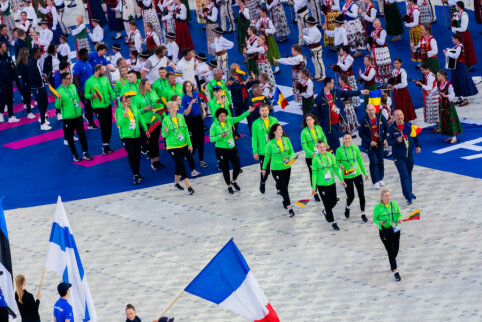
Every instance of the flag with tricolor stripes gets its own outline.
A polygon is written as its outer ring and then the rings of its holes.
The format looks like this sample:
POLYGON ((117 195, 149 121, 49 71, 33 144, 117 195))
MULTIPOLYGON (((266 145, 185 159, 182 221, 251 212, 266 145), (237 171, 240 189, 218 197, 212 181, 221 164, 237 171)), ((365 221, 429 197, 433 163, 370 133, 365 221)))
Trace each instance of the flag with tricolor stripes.
POLYGON ((376 89, 378 90, 373 90, 369 92, 369 98, 368 103, 370 103, 374 105, 377 113, 380 112, 381 98, 381 94, 382 94, 380 89, 376 89))
POLYGON ((284 110, 289 104, 288 102, 277 86, 276 88, 273 97, 273 105, 278 105, 284 110))
POLYGON ((297 201, 294 203, 302 208, 304 208, 310 201, 310 199, 302 199, 297 201))
POLYGON ((422 130, 423 129, 412 124, 411 127, 411 131, 410 136, 412 137, 416 137, 422 130))
POLYGON ((403 221, 420 220, 420 209, 418 209, 414 211, 408 216, 404 219, 403 220, 403 221))

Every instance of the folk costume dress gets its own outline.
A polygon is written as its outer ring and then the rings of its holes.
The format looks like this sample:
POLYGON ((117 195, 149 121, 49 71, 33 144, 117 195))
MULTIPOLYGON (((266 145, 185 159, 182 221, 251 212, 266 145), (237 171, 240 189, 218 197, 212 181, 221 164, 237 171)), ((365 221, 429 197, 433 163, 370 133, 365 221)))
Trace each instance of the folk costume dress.
MULTIPOLYGON (((207 12, 206 27, 206 36, 208 44, 213 42, 214 40, 214 29, 219 26, 217 22, 218 18, 218 9, 216 8, 214 3, 212 3, 205 9, 207 9, 206 14, 207 12)), ((208 54, 211 55, 216 55, 215 50, 208 45, 208 54)))
POLYGON ((471 77, 468 72, 466 64, 466 60, 464 47, 461 43, 452 50, 455 52, 447 51, 446 55, 457 60, 456 66, 455 70, 452 70, 451 81, 456 97, 466 97, 476 95, 478 91, 471 77))
MULTIPOLYGON (((364 73, 361 75, 359 81, 363 80, 364 85, 364 89, 371 90, 369 91, 375 90, 377 89, 376 78, 376 69, 374 66, 370 65, 370 66, 365 67, 364 73)), ((368 104, 369 96, 370 95, 365 95, 364 98, 364 102, 365 106, 368 104)))
MULTIPOLYGON (((417 5, 413 5, 409 10, 406 16, 406 25, 409 29, 410 37, 410 42, 413 42, 414 44, 418 44, 421 38, 421 33, 420 14, 420 10, 417 5)), ((418 58, 416 54, 412 52, 411 59, 413 61, 420 62, 422 58, 418 58)))
POLYGON ((435 74, 440 70, 440 68, 437 56, 438 52, 437 42, 433 36, 429 35, 421 38, 419 43, 413 48, 415 52, 419 47, 421 51, 421 59, 422 63, 427 62, 429 66, 430 71, 435 74))
POLYGON ((39 11, 45 15, 45 20, 48 24, 53 33, 53 43, 58 44, 60 44, 60 35, 62 34, 62 30, 60 24, 58 20, 58 14, 56 9, 53 5, 51 6, 46 6, 45 8, 39 7, 39 11))
POLYGON ((138 2, 141 8, 143 20, 144 24, 148 22, 152 23, 153 27, 153 31, 157 34, 157 36, 161 38, 162 36, 162 32, 160 24, 159 19, 153 5, 153 0, 143 0, 138 2))
POLYGON ((396 0, 384 0, 384 17, 385 15, 386 28, 388 35, 393 36, 399 36, 403 34, 404 30, 400 12, 397 4, 396 0))
POLYGON ((267 57, 271 65, 277 66, 279 64, 272 58, 278 59, 280 58, 280 54, 274 35, 276 30, 273 23, 269 17, 264 18, 260 17, 257 21, 256 26, 261 35, 265 36, 266 44, 268 48, 267 57), (261 31, 260 28, 264 28, 264 31, 261 31))
POLYGON ((431 11, 431 6, 429 0, 418 0, 417 3, 418 8, 419 6, 420 12, 420 23, 423 24, 430 24, 432 20, 431 11))
POLYGON ((262 46, 259 46, 253 49, 248 49, 247 52, 249 54, 256 54, 256 60, 258 68, 258 70, 260 74, 265 73, 268 75, 269 82, 270 82, 272 86, 276 86, 276 82, 274 76, 271 66, 267 57, 268 49, 266 45, 262 46))
POLYGON ((377 76, 377 80, 382 83, 386 82, 392 73, 392 65, 390 53, 389 49, 386 42, 387 32, 383 28, 379 28, 372 31, 370 38, 371 43, 367 44, 371 48, 374 64, 376 68, 377 76))
POLYGON ((13 15, 12 14, 12 10, 10 2, 10 0, 8 0, 4 2, 0 2, 0 13, 1 23, 6 25, 6 26, 8 30, 8 35, 10 39, 13 39, 13 34, 16 27, 13 15))
MULTIPOLYGON (((322 4, 321 9, 324 13, 326 26, 326 29, 330 31, 334 31, 335 27, 333 20, 340 14, 340 9, 339 0, 322 0, 321 2, 322 4)), ((334 46, 334 38, 326 35, 324 37, 324 47, 330 47, 334 46)))
MULTIPOLYGON (((248 74, 254 73, 257 76, 259 73, 256 61, 256 54, 247 54, 247 64, 248 74)), ((249 38, 247 43, 246 45, 246 49, 249 50, 257 48, 259 45, 257 41, 258 38, 255 34, 254 36, 249 38)))
POLYGON ((306 61, 305 57, 301 54, 293 57, 286 58, 282 58, 278 60, 279 63, 285 65, 292 65, 292 81, 293 97, 295 102, 301 103, 302 99, 301 98, 301 94, 298 88, 297 84, 301 83, 301 73, 306 67, 306 61))
POLYGON ((194 49, 194 47, 188 25, 187 20, 187 10, 186 6, 182 3, 181 3, 175 7, 175 28, 176 42, 181 50, 184 50, 185 48, 194 49))
POLYGON ((424 81, 422 85, 424 106, 423 109, 424 115, 424 119, 425 123, 432 124, 439 124, 439 96, 437 91, 432 91, 437 87, 436 76, 431 72, 424 76, 424 81))
POLYGON ((411 121, 416 119, 416 115, 414 107, 408 89, 407 74, 404 68, 394 69, 392 73, 392 81, 391 83, 394 87, 393 96, 394 94, 394 105, 395 109, 402 110, 405 120, 411 121))
POLYGON ((242 4, 241 3, 239 10, 239 14, 237 18, 237 37, 238 49, 239 53, 243 54, 243 49, 245 46, 245 40, 247 36, 247 30, 248 30, 251 23, 251 19, 250 12, 248 8, 242 4))
POLYGON ((464 11, 459 13, 455 16, 456 27, 452 27, 452 32, 458 32, 462 38, 462 43, 464 47, 465 57, 465 64, 468 66, 473 66, 477 64, 477 57, 475 51, 471 34, 468 29, 469 19, 468 13, 464 11))
POLYGON ((453 137, 461 133, 462 133, 462 127, 454 104, 455 94, 453 87, 448 81, 438 82, 436 88, 433 90, 436 91, 440 94, 442 93, 449 96, 446 98, 439 95, 440 117, 440 124, 441 134, 453 137))
MULTIPOLYGON (((353 91, 357 91, 358 90, 357 83, 352 70, 353 66, 354 58, 350 55, 346 55, 348 56, 340 56, 337 63, 334 68, 335 72, 339 72, 341 76, 342 75, 346 75, 348 77, 348 81, 349 85, 353 91)), ((351 98, 354 106, 356 107, 360 105, 361 103, 359 96, 354 96, 351 98)))
POLYGON ((72 35, 74 35, 77 54, 79 53, 80 49, 85 48, 87 49, 90 54, 91 50, 91 49, 87 33, 85 28, 86 28, 85 24, 81 24, 76 26, 76 29, 72 30, 72 35))
MULTIPOLYGON (((358 122, 355 109, 353 105, 352 98, 348 97, 349 98, 342 98, 343 103, 346 116, 345 122, 343 123, 340 122, 340 130, 342 133, 347 132, 351 133, 355 132, 358 128, 358 122)), ((352 89, 349 85, 345 84, 345 85, 341 87, 341 91, 352 91, 352 89)))
POLYGON ((274 25, 275 29, 275 36, 280 38, 287 37, 290 33, 290 31, 285 12, 280 0, 267 0, 266 3, 267 8, 271 14, 271 19, 274 25))
POLYGON ((344 22, 345 28, 347 33, 348 43, 350 47, 353 51, 364 49, 366 45, 366 36, 365 31, 360 20, 358 16, 358 7, 352 0, 348 0, 342 8, 342 12, 344 15, 344 22))

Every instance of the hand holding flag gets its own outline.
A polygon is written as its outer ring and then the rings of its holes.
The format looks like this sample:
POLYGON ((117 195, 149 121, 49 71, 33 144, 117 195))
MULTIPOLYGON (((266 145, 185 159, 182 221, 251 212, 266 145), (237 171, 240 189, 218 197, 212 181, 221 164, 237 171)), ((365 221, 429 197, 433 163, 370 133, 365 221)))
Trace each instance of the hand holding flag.
POLYGON ((294 203, 302 208, 306 207, 306 205, 312 200, 310 199, 302 199, 297 201, 294 203))
POLYGON ((414 211, 408 216, 404 219, 402 220, 405 221, 420 220, 420 209, 418 209, 414 211))
POLYGON ((96 97, 98 98, 99 102, 102 102, 102 96, 98 89, 95 87, 94 88, 96 97))

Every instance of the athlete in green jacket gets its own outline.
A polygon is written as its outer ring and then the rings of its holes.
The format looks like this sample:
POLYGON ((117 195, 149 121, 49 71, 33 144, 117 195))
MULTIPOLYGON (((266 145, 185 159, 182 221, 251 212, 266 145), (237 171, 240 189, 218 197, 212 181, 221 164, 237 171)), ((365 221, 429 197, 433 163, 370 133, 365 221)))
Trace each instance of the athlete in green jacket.
POLYGON ((316 145, 318 153, 313 157, 312 164, 312 194, 313 196, 318 192, 321 196, 325 208, 322 212, 327 222, 332 224, 332 229, 338 232, 339 228, 335 220, 334 219, 333 210, 337 203, 337 198, 335 182, 335 176, 339 178, 343 187, 345 184, 342 177, 340 174, 339 167, 332 153, 326 151, 326 145, 324 141, 318 141, 316 145))
POLYGON ((144 179, 140 173, 141 147, 141 127, 145 132, 147 129, 144 120, 140 115, 138 111, 130 109, 131 103, 131 98, 124 95, 122 95, 119 99, 118 107, 115 112, 115 117, 121 139, 121 140, 128 155, 128 159, 131 170, 134 176, 134 184, 137 185, 144 179))
MULTIPOLYGON (((152 89, 159 97, 159 98, 163 97, 163 91, 168 85, 167 79, 166 78, 167 72, 165 67, 160 67, 158 71, 159 73, 160 78, 153 83, 151 84, 152 88, 152 89)), ((162 102, 165 104, 168 102, 162 102)))
POLYGON ((226 95, 223 95, 223 91, 222 91, 221 87, 217 86, 213 91, 213 95, 214 97, 210 100, 208 104, 208 108, 212 117, 215 118, 216 113, 217 109, 222 108, 226 109, 228 112, 228 116, 232 118, 232 115, 229 103, 227 100, 226 95))
POLYGON ((139 87, 140 81, 139 79, 138 81, 137 74, 134 70, 130 70, 128 73, 127 78, 127 82, 122 88, 120 94, 122 95, 126 93, 135 93, 136 96, 139 91, 139 87))
POLYGON ((231 107, 232 103, 232 99, 230 93, 227 88, 225 81, 221 78, 223 78, 223 74, 222 70, 218 68, 218 69, 213 70, 213 79, 209 82, 207 86, 209 98, 212 99, 213 97, 213 91, 216 86, 220 86, 222 90, 224 95, 226 96, 226 100, 231 107))
POLYGON ((283 207, 288 210, 289 217, 293 217, 295 214, 292 208, 288 189, 291 172, 291 164, 293 163, 294 153, 290 139, 286 135, 281 125, 278 123, 271 126, 268 135, 268 142, 266 145, 265 157, 263 162, 262 171, 262 175, 265 176, 267 171, 268 164, 270 164, 271 171, 280 195, 283 197, 283 207))
POLYGON ((345 133, 343 137, 344 142, 336 151, 336 160, 341 169, 342 175, 346 184, 345 189, 347 196, 347 203, 345 207, 345 217, 349 219, 350 213, 350 206, 354 199, 354 185, 356 188, 359 199, 361 212, 361 217, 364 222, 367 222, 368 220, 365 214, 365 201, 363 179, 362 173, 365 177, 365 180, 368 180, 368 176, 364 167, 359 147, 351 143, 352 137, 350 133, 345 133))
MULTIPOLYGON (((259 161, 261 170, 265 156, 266 147, 268 140, 268 135, 270 127, 274 124, 278 123, 278 121, 275 117, 269 116, 269 112, 270 112, 268 104, 261 104, 259 107, 260 117, 253 122, 251 130, 252 140, 252 147, 253 155, 254 159, 259 161)), ((265 183, 268 177, 270 172, 270 167, 268 163, 268 165, 264 177, 261 173, 260 186, 260 191, 263 195, 265 192, 265 183)))
POLYGON ((171 73, 167 73, 167 85, 169 86, 165 86, 162 92, 162 97, 163 97, 162 101, 166 104, 170 101, 172 96, 174 95, 178 95, 182 98, 184 94, 183 91, 182 85, 176 82, 176 78, 174 74, 174 73, 169 72, 171 73))
POLYGON ((77 153, 74 140, 74 132, 77 132, 83 153, 82 159, 87 160, 92 160, 92 157, 88 153, 88 147, 82 117, 80 99, 77 93, 76 87, 72 83, 72 76, 68 73, 61 73, 62 84, 56 89, 60 96, 56 98, 55 105, 56 109, 61 111, 63 126, 64 136, 67 141, 75 162, 81 161, 81 159, 77 153))
POLYGON ((232 195, 234 192, 233 187, 239 192, 241 189, 236 181, 241 169, 239 155, 235 145, 235 141, 233 132, 234 124, 239 122, 247 117, 253 110, 252 108, 241 115, 234 118, 228 116, 228 111, 223 108, 219 108, 216 112, 214 121, 210 129, 210 141, 215 143, 215 152, 219 167, 222 171, 224 180, 227 186, 228 192, 232 195), (231 162, 233 169, 232 180, 229 171, 229 162, 231 162))
POLYGON ((391 200, 391 195, 389 190, 383 190, 381 194, 381 202, 375 206, 373 213, 373 220, 379 229, 379 236, 387 251, 392 272, 394 272, 394 279, 399 282, 401 279, 397 266, 396 258, 399 250, 400 234, 400 225, 402 221, 401 212, 397 202, 391 200))
POLYGON ((166 148, 168 152, 173 159, 175 164, 175 180, 174 187, 179 190, 185 190, 180 184, 181 177, 190 195, 194 193, 194 191, 190 185, 184 161, 185 157, 186 158, 191 168, 192 173, 195 169, 194 159, 192 155, 193 150, 189 134, 188 128, 183 115, 177 112, 179 107, 177 102, 170 101, 167 103, 168 115, 163 119, 162 130, 162 134, 166 141, 166 148))
MULTIPOLYGON (((303 129, 301 133, 301 140, 302 148, 305 153, 305 160, 308 168, 311 182, 312 176, 312 157, 317 153, 316 147, 316 143, 321 140, 327 144, 327 140, 321 127, 317 125, 317 120, 315 116, 311 113, 306 113, 303 118, 303 129)), ((314 195, 314 199, 318 202, 321 201, 318 193, 314 195)))

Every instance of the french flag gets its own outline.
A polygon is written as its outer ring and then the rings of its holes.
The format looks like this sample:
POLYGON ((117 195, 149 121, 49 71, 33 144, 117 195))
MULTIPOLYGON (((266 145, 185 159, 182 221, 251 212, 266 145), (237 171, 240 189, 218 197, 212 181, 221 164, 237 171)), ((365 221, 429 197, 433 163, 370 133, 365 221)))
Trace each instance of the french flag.
POLYGON ((244 258, 232 239, 231 239, 185 289, 185 291, 202 298, 220 305, 225 308, 235 312, 252 321, 259 322, 279 322, 280 320, 264 294, 244 258))

